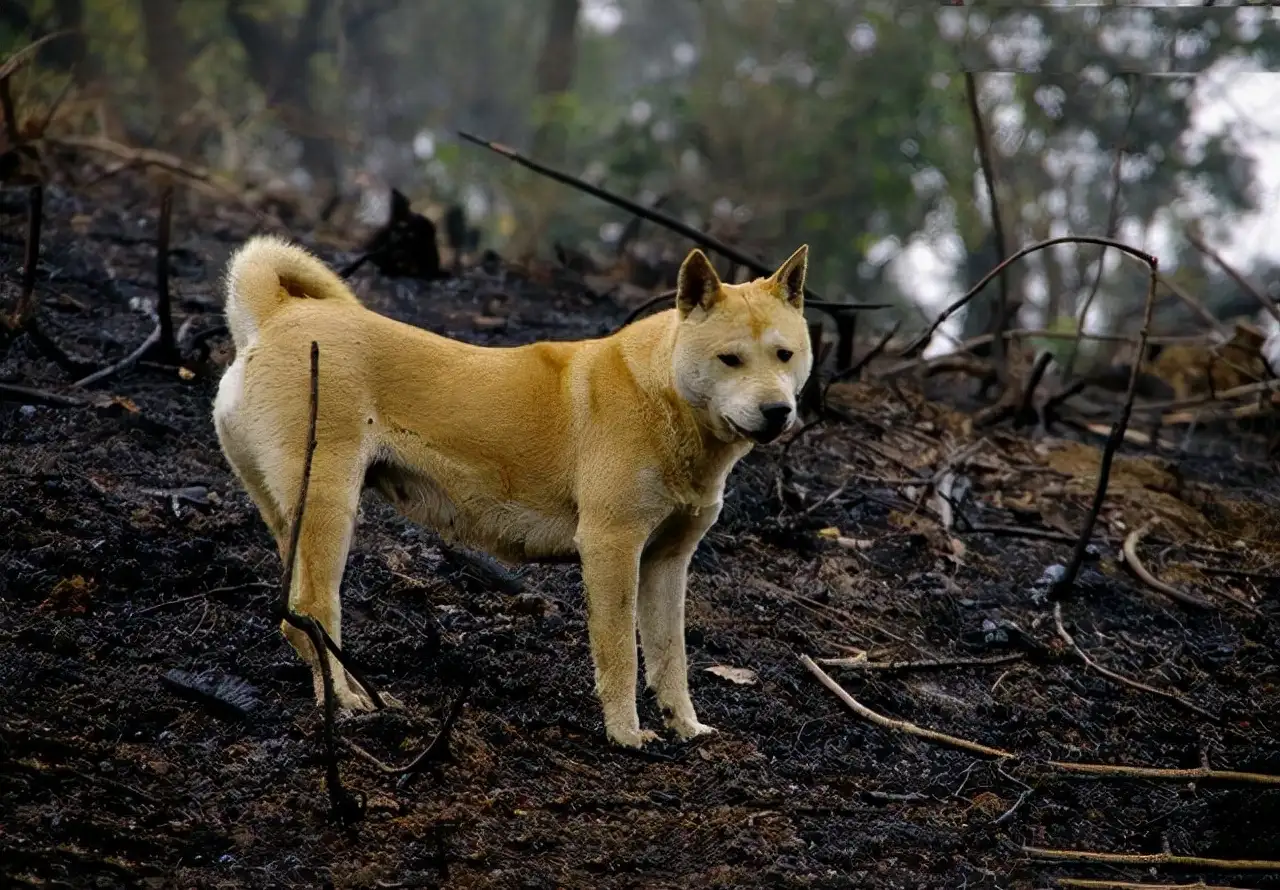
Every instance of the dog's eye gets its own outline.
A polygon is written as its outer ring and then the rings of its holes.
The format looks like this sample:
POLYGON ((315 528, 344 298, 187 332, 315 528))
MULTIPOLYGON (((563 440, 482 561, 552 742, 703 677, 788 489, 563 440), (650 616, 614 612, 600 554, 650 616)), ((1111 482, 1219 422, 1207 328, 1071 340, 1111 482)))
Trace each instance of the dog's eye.
POLYGON ((777 356, 780 361, 784 363, 788 362, 793 357, 793 352, 786 349, 779 349, 777 352, 777 356))
POLYGON ((734 354, 721 354, 717 356, 721 362, 730 367, 737 367, 741 365, 741 358, 734 354))

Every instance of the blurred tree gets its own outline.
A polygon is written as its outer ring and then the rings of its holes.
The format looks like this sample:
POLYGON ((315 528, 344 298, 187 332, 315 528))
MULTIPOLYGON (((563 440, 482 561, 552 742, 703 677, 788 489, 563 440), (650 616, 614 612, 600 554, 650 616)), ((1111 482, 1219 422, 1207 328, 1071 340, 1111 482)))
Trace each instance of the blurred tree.
MULTIPOLYGON (((1268 67, 1280 49, 1280 36, 1250 9, 1013 6, 994 0, 957 7, 870 0, 548 0, 530 4, 491 0, 0 0, 0 27, 13 46, 60 27, 76 28, 79 35, 52 43, 38 56, 51 84, 24 75, 14 83, 26 108, 47 106, 68 76, 76 83, 60 125, 179 152, 253 179, 287 178, 301 166, 323 190, 396 185, 418 201, 463 201, 501 249, 549 251, 555 241, 612 256, 628 216, 454 141, 452 129, 465 129, 506 143, 646 203, 665 196, 665 208, 775 262, 802 240, 811 244, 812 284, 828 296, 899 300, 911 281, 885 271, 908 248, 929 244, 956 266, 956 287, 987 272, 995 258, 960 70, 1024 72, 983 75, 980 103, 993 148, 1002 213, 1011 247, 1068 231, 1103 232, 1112 216, 1121 238, 1139 239, 1185 217, 1230 219, 1251 206, 1254 175, 1244 150, 1228 134, 1192 141, 1193 85, 1189 77, 1132 78, 1118 71, 1197 71, 1234 54, 1268 67), (1120 145, 1120 195, 1113 208, 1112 171, 1120 145)), ((1095 324, 1120 322, 1142 292, 1141 274, 1110 252, 1099 275, 1098 250, 1054 250, 1015 268, 1013 294, 1026 322, 1076 314, 1097 285, 1095 324)), ((1238 291, 1178 244, 1164 267, 1193 289, 1227 301, 1238 291)), ((649 225, 628 235, 627 253, 677 260, 687 245, 649 225)), ((990 329, 990 306, 979 300, 963 322, 969 334, 990 329)))

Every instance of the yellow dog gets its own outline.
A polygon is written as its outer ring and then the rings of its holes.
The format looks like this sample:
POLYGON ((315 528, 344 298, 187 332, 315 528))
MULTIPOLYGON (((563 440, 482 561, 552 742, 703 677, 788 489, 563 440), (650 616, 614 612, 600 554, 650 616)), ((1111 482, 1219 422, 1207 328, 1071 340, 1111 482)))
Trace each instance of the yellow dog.
MULTIPOLYGON (((604 338, 503 348, 470 346, 366 310, 336 273, 299 246, 266 235, 248 240, 229 261, 225 308, 237 355, 219 384, 213 415, 221 447, 284 553, 302 474, 309 423, 309 343, 318 341, 321 353, 316 451, 290 598, 293 609, 318 619, 335 641, 341 642, 339 592, 362 490, 372 487, 412 520, 435 529, 448 541, 484 550, 509 563, 575 556, 581 559, 597 690, 609 739, 633 748, 657 737, 639 726, 636 701, 638 623, 648 679, 670 727, 683 739, 713 731, 697 717, 688 691, 684 622, 687 571, 697 544, 719 516, 727 475, 754 444, 773 441, 796 422, 796 399, 812 369, 811 345, 802 309, 808 247, 799 248, 772 276, 737 285, 723 284, 702 251, 692 250, 679 271, 677 305, 604 338)), ((340 705, 351 710, 373 707, 366 693, 327 652, 340 705)), ((318 658, 305 635, 285 624, 284 634, 313 669, 318 701, 323 694, 318 658)))

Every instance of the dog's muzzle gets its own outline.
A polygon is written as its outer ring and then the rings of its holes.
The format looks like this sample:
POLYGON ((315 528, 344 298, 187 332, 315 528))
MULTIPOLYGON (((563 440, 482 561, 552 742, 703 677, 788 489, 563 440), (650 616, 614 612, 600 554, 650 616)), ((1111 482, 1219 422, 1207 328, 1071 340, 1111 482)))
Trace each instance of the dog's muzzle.
POLYGON ((775 402, 761 405, 759 411, 761 418, 761 425, 755 429, 745 431, 748 437, 759 444, 767 444, 777 439, 791 424, 793 417, 793 408, 788 402, 775 402))

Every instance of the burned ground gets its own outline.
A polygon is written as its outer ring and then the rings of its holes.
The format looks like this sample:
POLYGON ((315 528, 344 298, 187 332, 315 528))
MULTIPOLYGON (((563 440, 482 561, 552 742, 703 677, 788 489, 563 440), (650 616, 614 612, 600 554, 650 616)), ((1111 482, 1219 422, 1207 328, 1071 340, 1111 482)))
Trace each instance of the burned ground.
MULTIPOLYGON (((990 431, 980 447, 965 416, 910 390, 856 383, 834 394, 856 420, 813 430, 787 452, 787 506, 779 499, 782 445, 754 452, 733 475, 723 517, 695 557, 688 632, 693 696, 701 718, 722 731, 691 745, 666 740, 640 756, 606 746, 595 701, 577 568, 523 569, 521 592, 495 590, 445 560, 435 538, 367 498, 344 584, 344 643, 380 686, 405 701, 407 710, 342 720, 341 734, 382 758, 402 763, 428 742, 463 684, 475 683, 451 742, 456 761, 401 783, 346 755, 345 782, 368 796, 367 818, 348 831, 329 822, 310 676, 270 619, 280 565, 271 539, 219 454, 209 415, 217 377, 144 363, 89 390, 122 398, 113 411, 0 401, 0 874, 21 886, 334 887, 1044 887, 1059 875, 1153 880, 1150 868, 1033 862, 1022 846, 1243 859, 1280 859, 1280 790, 1255 784, 1086 778, 1050 771, 1050 760, 1280 773, 1277 556, 1280 491, 1273 468, 1221 457, 1168 462, 1132 455, 1119 460, 1096 549, 1062 615, 1076 640, 1098 663, 1207 709, 1210 720, 1167 698, 1117 685, 1069 655, 1036 584, 1048 567, 1064 562, 1093 488, 1097 448, 990 431), (878 712, 1022 755, 1002 762, 872 725, 851 714, 798 660, 864 653, 874 661, 1011 657, 997 664, 895 672, 826 668, 863 703, 878 712), (1165 519, 1143 546, 1152 571, 1212 600, 1213 609, 1194 612, 1151 591, 1118 564, 1118 538, 1156 512, 1165 519), (949 464, 954 484, 971 489, 950 535, 910 489, 949 464), (240 707, 215 709, 181 693, 166 675, 176 670, 229 686, 240 707)), ((138 302, 154 299, 155 192, 124 174, 89 188, 49 188, 38 287, 41 330, 91 369, 118 360, 144 339, 153 324, 138 302)), ((361 270, 354 281, 374 308, 448 335, 493 344, 598 335, 622 321, 630 308, 591 293, 569 275, 502 267, 425 285, 361 270)), ((199 331, 219 324, 216 285, 226 255, 255 225, 245 212, 203 201, 176 213, 172 263, 177 314, 199 331)), ((4 341, 0 380, 56 392, 71 379, 23 335, 4 341)), ((9 192, 0 201, 0 253, 10 306, 23 250, 24 198, 9 192)), ((1161 879, 1280 888, 1278 873, 1164 867, 1161 879)), ((337 266, 353 257, 323 243, 317 249, 337 266)), ((226 338, 213 337, 213 365, 226 360, 226 338)), ((647 697, 641 720, 659 720, 647 697)))

